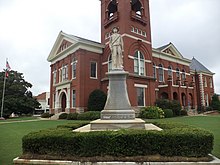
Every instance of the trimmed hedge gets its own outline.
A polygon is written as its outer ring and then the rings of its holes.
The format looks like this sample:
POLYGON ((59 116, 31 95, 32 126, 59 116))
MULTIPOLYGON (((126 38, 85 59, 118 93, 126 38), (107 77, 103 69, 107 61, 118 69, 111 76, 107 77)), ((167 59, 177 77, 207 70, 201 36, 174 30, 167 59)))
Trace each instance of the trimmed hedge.
POLYGON ((113 156, 143 156, 150 155, 159 154, 163 156, 176 156, 197 157, 201 157, 206 156, 212 151, 213 147, 213 134, 207 131, 199 129, 187 127, 185 128, 182 127, 178 128, 171 128, 174 126, 168 126, 169 128, 162 131, 129 130, 109 131, 92 132, 80 133, 72 132, 72 129, 64 129, 46 130, 37 132, 29 133, 28 135, 24 136, 22 140, 23 154, 32 154, 58 156, 75 156, 79 157, 106 156, 106 155, 113 156))
POLYGON ((41 118, 49 118, 55 114, 43 113, 42 115, 41 113, 41 118))
POLYGON ((78 114, 77 119, 78 120, 95 120, 100 118, 100 113, 101 115, 100 111, 89 111, 87 112, 83 112, 85 113, 78 114))

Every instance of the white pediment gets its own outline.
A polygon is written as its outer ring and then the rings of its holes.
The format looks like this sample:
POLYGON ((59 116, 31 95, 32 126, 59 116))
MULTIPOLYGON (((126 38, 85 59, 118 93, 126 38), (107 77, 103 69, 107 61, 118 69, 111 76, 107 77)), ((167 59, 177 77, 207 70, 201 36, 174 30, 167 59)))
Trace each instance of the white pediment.
POLYGON ((103 51, 104 45, 101 44, 96 42, 71 35, 65 33, 61 31, 58 36, 49 55, 47 59, 48 61, 53 63, 56 61, 66 57, 67 55, 72 53, 79 49, 82 49, 97 53, 102 53, 103 51))
POLYGON ((182 60, 183 56, 181 54, 172 43, 170 43, 162 49, 161 52, 166 54, 167 55, 173 56, 179 58, 181 58, 182 60))

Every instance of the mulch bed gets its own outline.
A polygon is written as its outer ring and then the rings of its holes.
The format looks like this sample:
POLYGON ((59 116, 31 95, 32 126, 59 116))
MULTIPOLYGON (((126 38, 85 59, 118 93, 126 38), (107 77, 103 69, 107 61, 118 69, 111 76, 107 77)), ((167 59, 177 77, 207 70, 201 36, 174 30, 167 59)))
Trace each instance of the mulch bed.
POLYGON ((213 160, 211 156, 203 157, 195 158, 197 157, 184 157, 176 156, 170 157, 158 155, 141 156, 125 157, 106 156, 100 157, 102 156, 90 157, 79 157, 65 156, 67 157, 59 156, 41 155, 31 155, 27 154, 21 156, 20 159, 28 159, 47 160, 63 160, 70 161, 89 162, 110 162, 114 161, 127 162, 199 162, 206 162, 211 161, 213 160))

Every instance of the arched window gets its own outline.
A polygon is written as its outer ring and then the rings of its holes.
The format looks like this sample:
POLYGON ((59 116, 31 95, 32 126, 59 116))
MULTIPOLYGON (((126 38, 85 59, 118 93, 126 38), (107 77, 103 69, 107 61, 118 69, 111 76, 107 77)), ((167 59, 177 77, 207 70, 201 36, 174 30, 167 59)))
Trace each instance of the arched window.
POLYGON ((142 13, 142 6, 139 0, 131 0, 131 9, 137 14, 135 15, 141 17, 142 13))
POLYGON ((145 71, 144 73, 145 68, 144 58, 143 54, 139 51, 136 51, 135 55, 134 56, 134 73, 140 75, 144 75, 145 71))
POLYGON ((117 6, 117 1, 115 0, 113 0, 109 3, 108 8, 108 19, 112 19, 114 14, 114 13, 118 11, 117 6))
POLYGON ((179 68, 176 68, 176 77, 179 78, 180 77, 180 73, 179 68))
POLYGON ((163 82, 164 80, 164 72, 162 64, 160 64, 158 65, 159 69, 158 71, 159 77, 159 82, 163 82))
POLYGON ((172 78, 173 74, 172 73, 172 67, 170 65, 168 68, 168 76, 172 78))
POLYGON ((156 66, 153 62, 153 78, 157 79, 155 78, 157 78, 156 73, 156 66))
POLYGON ((182 71, 182 80, 186 80, 186 74, 184 68, 182 71))
POLYGON ((112 57, 110 53, 108 60, 108 71, 110 72, 112 69, 112 57))

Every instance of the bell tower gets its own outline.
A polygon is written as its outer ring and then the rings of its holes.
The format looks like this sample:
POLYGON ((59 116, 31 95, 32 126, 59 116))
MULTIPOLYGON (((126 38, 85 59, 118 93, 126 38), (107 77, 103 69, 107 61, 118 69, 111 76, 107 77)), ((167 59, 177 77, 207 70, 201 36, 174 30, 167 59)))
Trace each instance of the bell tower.
MULTIPOLYGON (((115 27, 119 29, 119 33, 122 37, 124 45, 123 60, 123 66, 124 71, 128 72, 127 85, 129 98, 132 106, 154 105, 155 99, 155 80, 153 77, 153 62, 152 55, 151 32, 150 21, 149 0, 101 0, 101 43, 105 45, 104 52, 102 58, 102 79, 105 80, 105 73, 112 70, 112 61, 111 52, 109 46, 109 40, 112 33, 112 29, 115 27), (145 95, 145 99, 141 100, 141 99, 137 98, 136 94, 141 97, 141 95, 145 95), (139 89, 140 87, 142 91, 140 93, 139 89)), ((107 81, 102 81, 103 89, 106 89, 108 85, 107 81)))
MULTIPOLYGON (((111 35, 112 28, 115 27, 119 28, 119 33, 122 35, 124 43, 124 69, 132 73, 132 71, 134 72, 133 68, 131 68, 131 60, 128 58, 132 59, 138 49, 142 54, 145 61, 151 61, 152 57, 151 33, 150 24, 149 1, 150 0, 101 0, 101 43, 106 45, 104 56, 104 61, 108 59, 110 53, 108 46, 109 38, 111 35)), ((147 76, 151 73, 150 67, 144 66, 145 70, 143 74, 147 76)))

